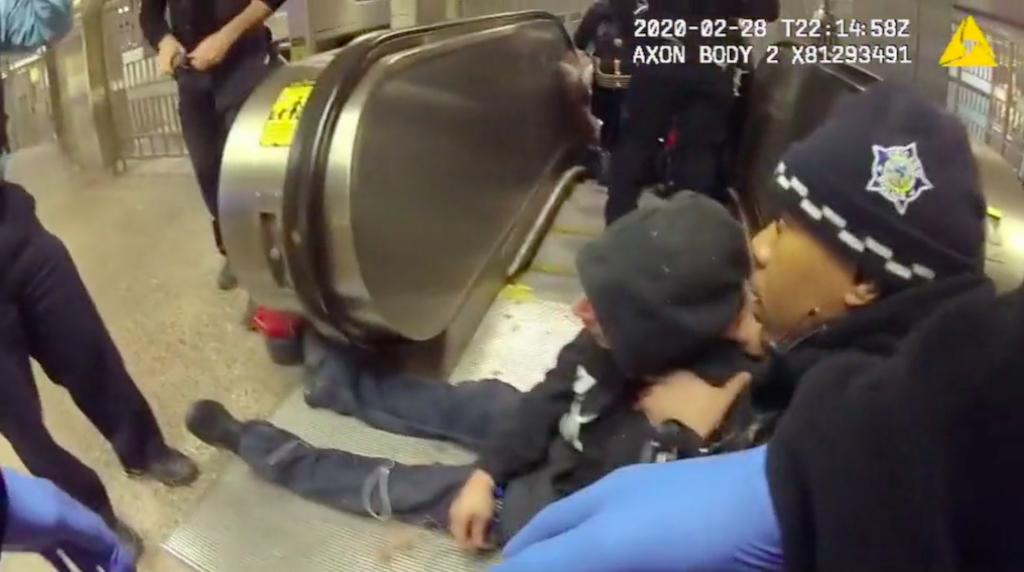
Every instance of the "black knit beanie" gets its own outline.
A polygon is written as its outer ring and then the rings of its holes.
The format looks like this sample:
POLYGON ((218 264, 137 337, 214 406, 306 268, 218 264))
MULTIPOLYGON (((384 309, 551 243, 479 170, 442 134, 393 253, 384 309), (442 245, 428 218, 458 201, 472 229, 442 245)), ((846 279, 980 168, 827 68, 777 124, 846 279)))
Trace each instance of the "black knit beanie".
POLYGON ((801 142, 795 144, 784 154, 775 174, 783 209, 806 225, 816 235, 854 263, 870 278, 894 289, 949 276, 983 272, 985 202, 980 190, 979 175, 964 126, 954 117, 907 87, 885 81, 838 104, 826 123, 801 142))
POLYGON ((632 376, 656 375, 689 363, 716 342, 720 342, 726 329, 738 315, 750 267, 745 234, 740 224, 715 200, 690 192, 682 192, 657 207, 639 209, 620 219, 579 251, 576 264, 585 294, 591 302, 616 362, 625 374, 632 376))

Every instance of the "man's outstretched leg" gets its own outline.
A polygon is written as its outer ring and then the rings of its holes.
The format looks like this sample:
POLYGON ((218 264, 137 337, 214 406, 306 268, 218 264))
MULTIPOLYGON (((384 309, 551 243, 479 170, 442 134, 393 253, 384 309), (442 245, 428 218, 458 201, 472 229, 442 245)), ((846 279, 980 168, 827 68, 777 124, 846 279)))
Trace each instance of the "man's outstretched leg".
POLYGON ((477 452, 487 441, 498 420, 512 414, 523 394, 511 385, 496 379, 490 379, 450 384, 442 380, 431 380, 403 374, 379 372, 362 364, 363 357, 350 348, 314 340, 305 346, 306 370, 305 400, 311 407, 329 409, 341 414, 353 416, 376 428, 393 433, 454 442, 477 452))
POLYGON ((472 471, 472 466, 427 465, 409 466, 396 463, 389 459, 363 456, 339 450, 315 448, 295 435, 262 421, 239 422, 219 402, 199 400, 190 410, 186 423, 188 428, 196 437, 210 445, 231 451, 244 460, 261 478, 281 486, 307 499, 346 512, 385 519, 393 518, 407 523, 434 528, 447 529, 449 505, 472 471))
POLYGON ((18 311, 29 354, 38 361, 50 378, 68 390, 76 404, 111 444, 127 472, 132 475, 152 478, 168 486, 190 485, 198 475, 197 467, 189 458, 167 445, 151 409, 128 372, 65 247, 57 238, 38 225, 10 267, 10 285, 18 311))

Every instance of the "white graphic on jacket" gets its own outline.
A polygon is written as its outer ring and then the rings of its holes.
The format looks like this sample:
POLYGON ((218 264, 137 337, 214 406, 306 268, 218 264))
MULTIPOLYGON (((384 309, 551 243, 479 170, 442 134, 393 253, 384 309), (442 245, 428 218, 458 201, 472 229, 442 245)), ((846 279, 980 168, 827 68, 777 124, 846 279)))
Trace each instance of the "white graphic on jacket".
POLYGON ((573 384, 573 389, 575 397, 569 411, 562 416, 559 423, 559 429, 562 437, 578 451, 583 452, 583 446, 580 440, 580 433, 582 426, 596 419, 599 415, 593 414, 584 415, 582 409, 586 394, 596 385, 597 381, 581 366, 577 366, 576 379, 573 384))

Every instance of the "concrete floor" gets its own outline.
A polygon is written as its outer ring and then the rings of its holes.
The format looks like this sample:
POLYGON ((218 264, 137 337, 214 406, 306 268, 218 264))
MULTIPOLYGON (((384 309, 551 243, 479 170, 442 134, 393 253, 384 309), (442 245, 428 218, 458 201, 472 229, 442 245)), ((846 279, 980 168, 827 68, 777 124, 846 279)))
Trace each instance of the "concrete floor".
MULTIPOLYGON (((120 177, 85 177, 73 170, 55 149, 48 146, 17 152, 8 170, 8 178, 25 186, 36 198, 40 217, 49 230, 63 239, 142 392, 149 398, 168 440, 196 460, 204 476, 191 488, 171 490, 156 484, 127 479, 108 446, 61 389, 36 370, 48 426, 58 441, 100 473, 120 514, 144 536, 148 549, 139 570, 157 572, 179 572, 184 568, 159 547, 228 460, 188 435, 182 421, 188 405, 197 398, 208 397, 224 401, 242 418, 267 416, 298 382, 298 370, 278 367, 269 362, 262 340, 239 323, 246 301, 242 291, 223 293, 214 286, 221 259, 214 252, 208 220, 186 159, 161 159, 139 164, 120 177)), ((32 556, 5 555, 0 572, 39 572, 50 568, 32 556)), ((21 466, 5 441, 0 444, 0 465, 21 466)))

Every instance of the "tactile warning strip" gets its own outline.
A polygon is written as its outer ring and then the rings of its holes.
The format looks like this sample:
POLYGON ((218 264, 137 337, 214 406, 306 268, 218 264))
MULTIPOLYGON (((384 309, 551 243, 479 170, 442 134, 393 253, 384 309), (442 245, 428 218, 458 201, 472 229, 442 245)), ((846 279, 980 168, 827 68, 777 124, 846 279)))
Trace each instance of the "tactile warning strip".
MULTIPOLYGON (((344 514, 307 501, 256 478, 243 464, 234 459, 222 477, 213 485, 189 517, 164 545, 168 551, 195 569, 205 572, 360 572, 367 571, 424 572, 484 570, 490 560, 471 558, 459 552, 447 536, 396 523, 381 523, 371 519, 344 514)), ((490 309, 453 375, 453 380, 498 376, 525 390, 537 382, 554 362, 558 349, 573 336, 579 327, 564 301, 579 293, 574 280, 549 285, 550 291, 528 290, 526 295, 500 296, 490 309)), ((298 389, 270 419, 316 445, 341 448, 364 454, 392 457, 406 463, 462 463, 472 460, 468 453, 446 444, 392 435, 369 428, 349 418, 307 408, 298 389)))

